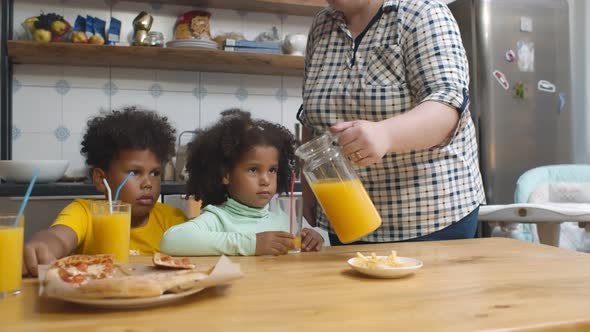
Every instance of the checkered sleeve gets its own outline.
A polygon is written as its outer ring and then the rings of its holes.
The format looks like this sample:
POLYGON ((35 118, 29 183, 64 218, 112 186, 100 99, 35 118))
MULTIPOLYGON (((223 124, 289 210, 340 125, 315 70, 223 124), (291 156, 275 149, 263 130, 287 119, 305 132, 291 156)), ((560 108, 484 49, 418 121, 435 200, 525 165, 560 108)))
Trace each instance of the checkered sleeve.
POLYGON ((402 41, 406 43, 405 60, 407 64, 408 76, 411 92, 415 99, 421 102, 430 100, 440 102, 455 108, 463 114, 467 104, 466 98, 469 81, 468 63, 458 27, 448 7, 440 3, 426 1, 414 11, 410 10, 405 14, 410 18, 402 30, 403 34, 402 41))

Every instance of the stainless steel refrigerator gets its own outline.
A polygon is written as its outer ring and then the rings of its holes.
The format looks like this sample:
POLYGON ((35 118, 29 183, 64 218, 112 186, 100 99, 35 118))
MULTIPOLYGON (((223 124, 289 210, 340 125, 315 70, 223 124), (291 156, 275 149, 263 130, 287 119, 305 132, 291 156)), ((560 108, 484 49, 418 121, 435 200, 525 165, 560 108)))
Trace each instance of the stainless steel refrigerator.
POLYGON ((571 104, 568 5, 566 0, 457 0, 448 5, 458 23, 470 65, 470 107, 477 130, 480 152, 480 163, 488 205, 514 202, 515 183, 520 175, 531 168, 546 165, 572 162, 571 104))

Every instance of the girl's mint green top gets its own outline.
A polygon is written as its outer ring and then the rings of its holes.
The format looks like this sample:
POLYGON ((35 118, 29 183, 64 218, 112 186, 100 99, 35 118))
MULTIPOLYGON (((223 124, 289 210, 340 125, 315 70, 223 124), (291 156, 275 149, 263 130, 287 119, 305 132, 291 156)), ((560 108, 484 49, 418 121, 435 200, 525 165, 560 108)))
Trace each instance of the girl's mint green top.
POLYGON ((256 248, 256 233, 271 231, 284 231, 289 232, 289 217, 283 213, 270 212, 268 203, 264 208, 253 208, 242 204, 230 198, 221 206, 209 205, 203 208, 199 216, 184 223, 172 227, 165 232, 160 244, 161 251, 167 254, 182 256, 213 255, 254 255, 256 248))

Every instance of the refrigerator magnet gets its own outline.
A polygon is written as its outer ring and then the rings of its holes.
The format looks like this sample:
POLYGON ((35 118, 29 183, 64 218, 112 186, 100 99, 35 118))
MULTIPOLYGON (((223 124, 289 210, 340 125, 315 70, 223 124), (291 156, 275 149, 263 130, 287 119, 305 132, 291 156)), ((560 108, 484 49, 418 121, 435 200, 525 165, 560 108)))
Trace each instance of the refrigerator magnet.
POLYGON ((493 73, 493 75, 495 78, 504 89, 507 90, 509 89, 509 84, 504 74, 498 70, 494 70, 493 73))
POLYGON ((535 72, 534 66, 535 60, 535 48, 533 42, 523 41, 517 41, 517 59, 518 66, 520 71, 525 72, 535 72))
POLYGON ((520 30, 523 32, 532 32, 533 30, 533 21, 531 17, 522 16, 521 18, 520 16, 520 30))
POLYGON ((561 114, 565 106, 566 102, 566 94, 564 93, 559 93, 558 110, 558 114, 561 114))
POLYGON ((514 51, 512 50, 510 50, 505 53, 505 59, 506 61, 511 63, 515 61, 516 59, 516 55, 514 51))
POLYGON ((555 93, 556 91, 556 86, 550 82, 546 80, 539 80, 537 85, 537 89, 540 91, 552 93, 555 93))
POLYGON ((524 99, 525 93, 526 88, 523 82, 519 82, 514 86, 515 92, 515 97, 520 99, 524 99))

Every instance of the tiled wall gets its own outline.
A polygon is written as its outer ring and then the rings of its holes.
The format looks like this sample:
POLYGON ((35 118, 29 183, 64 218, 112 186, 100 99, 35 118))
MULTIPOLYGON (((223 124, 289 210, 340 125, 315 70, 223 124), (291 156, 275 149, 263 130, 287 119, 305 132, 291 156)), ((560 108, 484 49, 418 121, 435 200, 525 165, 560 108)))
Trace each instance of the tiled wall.
MULTIPOLYGON (((166 115, 179 132, 209 125, 216 119, 221 111, 231 107, 240 107, 252 112, 254 116, 281 123, 293 131, 296 121, 295 116, 301 102, 301 77, 291 77, 142 69, 94 67, 89 63, 87 67, 30 65, 18 65, 14 67, 13 88, 13 159, 66 159, 72 161, 66 175, 81 176, 86 174, 83 160, 79 152, 81 139, 87 119, 103 110, 115 109, 127 105, 140 105, 166 115)), ((177 15, 193 9, 204 9, 195 7, 105 0, 15 0, 15 39, 28 38, 20 24, 28 17, 55 11, 73 24, 77 15, 93 15, 108 21, 111 15, 123 21, 122 40, 130 43, 133 30, 131 21, 143 9, 154 16, 152 31, 163 31, 166 40, 170 40, 177 15)), ((281 36, 291 33, 306 33, 313 18, 206 8, 211 14, 211 35, 227 32, 238 32, 250 39, 276 25, 281 36)))

